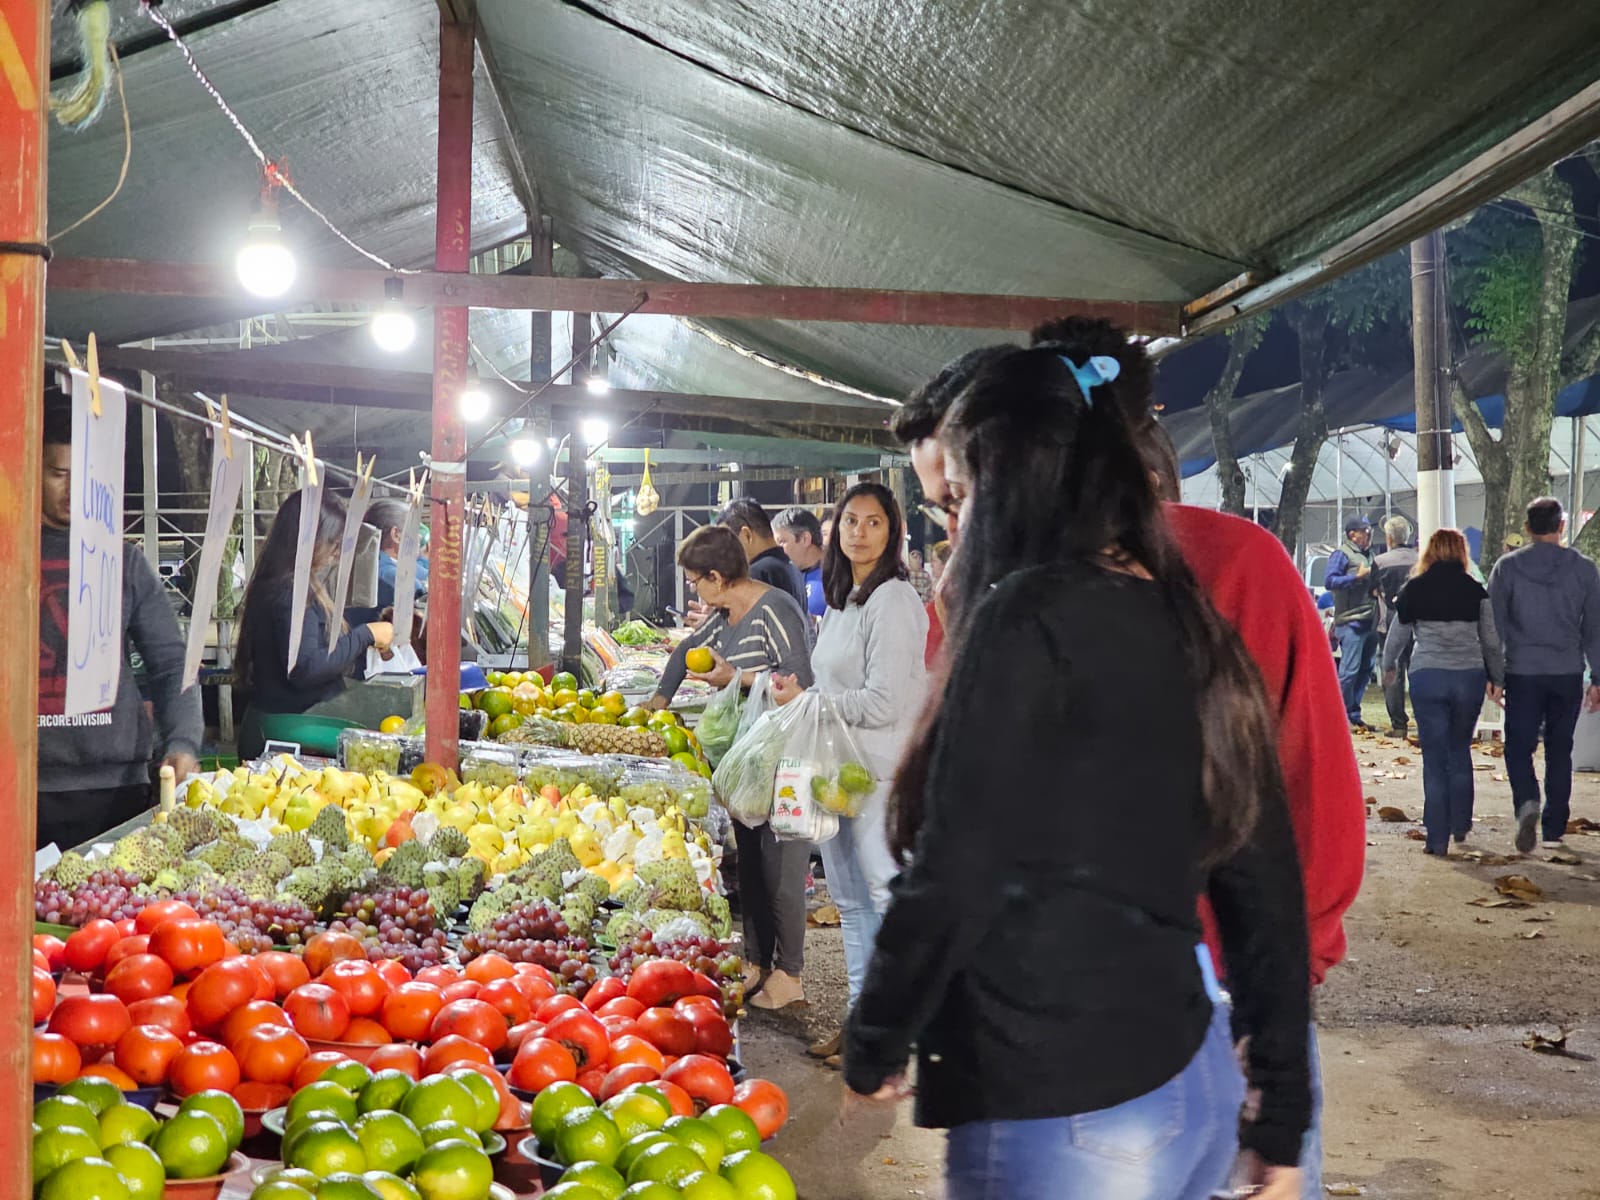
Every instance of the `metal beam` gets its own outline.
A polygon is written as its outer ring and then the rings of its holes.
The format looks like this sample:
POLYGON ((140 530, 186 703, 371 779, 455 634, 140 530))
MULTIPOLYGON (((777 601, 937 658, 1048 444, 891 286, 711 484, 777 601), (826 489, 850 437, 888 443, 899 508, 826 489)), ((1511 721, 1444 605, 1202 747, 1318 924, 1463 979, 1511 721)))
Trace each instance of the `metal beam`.
MULTIPOLYGON (((1180 307, 1175 303, 1070 299, 967 293, 498 275, 429 271, 405 276, 405 293, 408 303, 504 310, 535 310, 615 313, 629 310, 644 296, 641 313, 687 317, 754 320, 760 319, 1022 330, 1067 315, 1106 318, 1135 333, 1155 338, 1181 333, 1180 307)), ((61 259, 53 261, 48 276, 53 290, 225 300, 231 310, 251 302, 228 265, 108 259, 61 259)), ((303 267, 298 284, 277 307, 314 302, 382 303, 387 272, 357 268, 319 268, 303 267)))

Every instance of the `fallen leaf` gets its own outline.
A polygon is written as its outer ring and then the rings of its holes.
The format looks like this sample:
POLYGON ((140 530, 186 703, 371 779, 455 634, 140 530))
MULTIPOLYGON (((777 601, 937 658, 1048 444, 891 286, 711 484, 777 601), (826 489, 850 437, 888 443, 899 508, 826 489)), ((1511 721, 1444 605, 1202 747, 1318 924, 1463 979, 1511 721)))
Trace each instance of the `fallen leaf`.
POLYGON ((1547 913, 1543 915, 1535 915, 1524 918, 1524 923, 1544 923, 1553 920, 1553 914, 1547 913))
POLYGON ((1584 873, 1574 873, 1569 877, 1576 880, 1595 882, 1600 882, 1600 876, 1584 873))
POLYGON ((1411 761, 1409 757, 1403 756, 1399 756, 1393 761, 1398 765, 1409 765, 1411 761))
POLYGON ((1360 764, 1363 768, 1370 769, 1377 768, 1380 764, 1375 760, 1371 761, 1367 761, 1360 764))
POLYGON ((821 906, 813 912, 808 913, 807 924, 816 927, 836 927, 840 925, 841 921, 839 910, 835 905, 827 904, 821 906))
POLYGON ((1506 775, 1497 773, 1492 776, 1492 781, 1497 782, 1506 782, 1508 778, 1506 775))
POLYGON ((1546 861, 1556 864, 1565 865, 1581 865, 1584 861, 1581 857, 1572 851, 1563 849, 1553 851, 1546 857, 1546 861))
POLYGON ((1426 841, 1426 836, 1422 830, 1416 829, 1412 829, 1407 831, 1405 835, 1408 840, 1419 841, 1426 841))
POLYGON ((1531 907, 1526 902, 1508 897, 1479 897, 1468 901, 1469 905, 1485 908, 1518 908, 1531 907))
POLYGON ((1542 929, 1534 929, 1518 935, 1521 940, 1531 940, 1544 937, 1544 932, 1542 929))
POLYGON ((1478 849, 1462 851, 1459 857, 1466 861, 1470 861, 1477 865, 1493 866, 1509 864, 1518 860, 1512 857, 1478 849))
POLYGON ((1474 764, 1473 770, 1478 771, 1492 771, 1494 765, 1485 763, 1474 764))
POLYGON ((1566 834, 1579 834, 1595 832, 1600 832, 1600 824, 1587 818, 1580 817, 1569 820, 1566 829, 1566 834))
POLYGON ((1522 1043, 1523 1047, 1538 1053, 1548 1054, 1557 1056, 1582 1058, 1587 1061, 1593 1061, 1587 1056, 1577 1055, 1567 1049, 1567 1041, 1571 1031, 1566 1026, 1559 1026, 1557 1035, 1551 1036, 1545 1035, 1536 1030, 1529 1030, 1527 1036, 1522 1043))
POLYGON ((1508 874, 1495 878, 1495 888, 1501 895, 1510 896, 1523 901, 1532 901, 1541 898, 1544 894, 1543 889, 1526 876, 1515 874, 1508 874))
POLYGON ((1367 1195, 1366 1189, 1361 1185, 1350 1183, 1342 1183, 1325 1185, 1325 1190, 1329 1196, 1340 1197, 1362 1197, 1367 1195))
POLYGON ((1474 917, 1474 924, 1485 925, 1490 925, 1494 922, 1486 918, 1474 917))
POLYGON ((1408 814, 1402 809, 1392 806, 1384 806, 1377 809, 1378 820, 1388 823, 1405 823, 1411 820, 1408 814))

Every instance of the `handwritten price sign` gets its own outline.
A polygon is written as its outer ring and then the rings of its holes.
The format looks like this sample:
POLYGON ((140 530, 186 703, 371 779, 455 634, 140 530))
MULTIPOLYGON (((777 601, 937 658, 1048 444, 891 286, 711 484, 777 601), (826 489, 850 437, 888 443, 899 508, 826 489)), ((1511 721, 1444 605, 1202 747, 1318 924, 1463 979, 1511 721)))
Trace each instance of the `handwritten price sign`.
POLYGON ((84 372, 72 371, 72 448, 69 592, 69 652, 64 713, 72 717, 110 708, 116 700, 124 654, 122 631, 123 581, 123 547, 122 529, 126 406, 124 389, 108 380, 99 381, 101 415, 92 413, 89 378, 84 372))

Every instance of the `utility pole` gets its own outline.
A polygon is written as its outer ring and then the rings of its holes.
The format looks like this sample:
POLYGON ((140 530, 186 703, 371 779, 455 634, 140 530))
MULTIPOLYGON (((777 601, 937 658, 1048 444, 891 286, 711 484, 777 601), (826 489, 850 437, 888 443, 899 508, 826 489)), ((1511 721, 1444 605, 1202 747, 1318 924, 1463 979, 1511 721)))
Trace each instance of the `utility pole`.
POLYGON ((1436 530, 1456 525, 1452 433, 1453 419, 1446 373, 1450 365, 1445 284, 1446 262, 1445 237, 1439 230, 1410 243, 1413 318, 1414 376, 1417 436, 1419 545, 1424 545, 1436 530))

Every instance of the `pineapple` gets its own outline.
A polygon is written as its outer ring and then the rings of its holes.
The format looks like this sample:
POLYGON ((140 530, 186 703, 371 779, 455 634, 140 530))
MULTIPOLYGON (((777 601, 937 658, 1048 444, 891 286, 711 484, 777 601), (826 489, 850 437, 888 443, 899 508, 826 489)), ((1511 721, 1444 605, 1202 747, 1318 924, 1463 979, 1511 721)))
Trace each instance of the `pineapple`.
POLYGON ((585 724, 574 726, 572 732, 575 748, 586 754, 627 754, 651 757, 664 757, 668 751, 665 741, 654 731, 633 727, 585 724))

